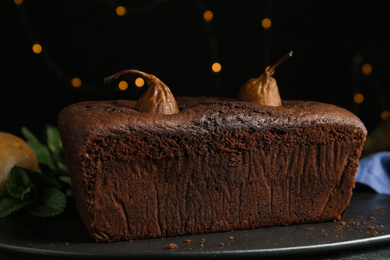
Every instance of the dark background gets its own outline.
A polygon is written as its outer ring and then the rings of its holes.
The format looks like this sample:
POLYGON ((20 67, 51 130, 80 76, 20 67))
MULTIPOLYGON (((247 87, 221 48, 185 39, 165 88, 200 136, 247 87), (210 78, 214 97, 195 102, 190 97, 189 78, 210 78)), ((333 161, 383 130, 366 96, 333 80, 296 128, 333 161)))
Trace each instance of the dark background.
MULTIPOLYGON (((389 81, 390 57, 390 9, 386 1, 204 1, 197 0, 139 1, 52 1, 46 0, 26 1, 20 6, 9 0, 0 2, 0 20, 3 28, 0 38, 0 47, 3 67, 0 74, 2 80, 0 99, 0 130, 20 135, 20 127, 26 126, 36 133, 40 132, 46 123, 55 125, 58 112, 64 107, 75 102, 86 100, 137 99, 145 87, 137 90, 131 83, 126 91, 118 90, 115 83, 108 86, 103 84, 103 78, 121 69, 135 68, 156 75, 169 86, 175 96, 214 96, 235 97, 238 90, 247 79, 258 76, 269 66, 290 50, 294 50, 294 56, 276 69, 275 75, 283 99, 295 99, 312 100, 334 104, 346 108, 359 116, 370 132, 381 122, 380 113, 384 110, 390 110, 388 99, 390 95, 389 81), (213 12, 214 18, 209 24, 203 21, 203 12, 206 8, 213 12), (372 64, 373 72, 367 76, 361 74, 361 66, 366 63, 372 64), (359 106, 353 102, 353 95, 361 91, 366 99, 359 106), (116 15, 115 9, 119 4, 127 7, 127 15, 120 17, 116 15), (261 27, 261 20, 266 17, 272 18, 272 27, 267 30, 261 27), (78 76, 84 84, 79 88, 71 87, 70 79, 78 76), (37 54, 32 53, 32 46, 36 41, 43 46, 43 53, 37 54), (216 74, 211 71, 211 64, 217 60, 222 66, 221 72, 216 74)), ((132 76, 124 76, 125 80, 132 82, 132 76)))

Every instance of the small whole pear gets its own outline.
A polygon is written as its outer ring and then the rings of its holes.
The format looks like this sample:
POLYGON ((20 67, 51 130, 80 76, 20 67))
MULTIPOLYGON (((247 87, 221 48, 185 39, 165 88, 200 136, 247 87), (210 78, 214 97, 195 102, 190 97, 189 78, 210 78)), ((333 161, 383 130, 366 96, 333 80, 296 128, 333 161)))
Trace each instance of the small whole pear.
POLYGON ((137 74, 144 78, 148 86, 148 87, 142 95, 138 100, 135 106, 135 110, 142 112, 147 112, 151 113, 164 114, 168 115, 178 113, 179 109, 176 101, 173 95, 168 86, 155 76, 144 72, 132 69, 124 70, 115 73, 115 74, 104 79, 105 84, 109 84, 120 76, 124 74, 130 73, 137 74))
POLYGON ((247 81, 240 89, 236 100, 256 103, 261 105, 274 106, 281 106, 282 103, 277 84, 275 79, 271 75, 273 74, 276 67, 293 55, 292 50, 281 58, 274 64, 266 69, 258 78, 252 78, 247 81))
POLYGON ((0 194, 5 193, 7 189, 7 184, 9 180, 10 176, 10 172, 12 168, 16 165, 20 167, 35 171, 38 171, 39 167, 37 158, 34 152, 28 144, 22 139, 12 134, 4 132, 0 132, 0 194))
POLYGON ((262 105, 275 106, 281 106, 282 103, 277 84, 275 79, 268 74, 271 74, 267 71, 257 78, 252 78, 247 81, 241 88, 238 94, 237 100, 241 101, 245 101, 255 103, 262 105))

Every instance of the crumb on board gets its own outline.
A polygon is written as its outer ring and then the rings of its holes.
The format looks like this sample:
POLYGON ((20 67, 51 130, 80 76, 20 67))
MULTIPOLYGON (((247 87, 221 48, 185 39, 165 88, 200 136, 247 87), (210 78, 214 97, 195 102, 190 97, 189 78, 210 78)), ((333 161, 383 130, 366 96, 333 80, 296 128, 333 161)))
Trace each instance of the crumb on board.
POLYGON ((174 243, 171 243, 163 247, 166 249, 175 249, 180 247, 178 245, 174 243))

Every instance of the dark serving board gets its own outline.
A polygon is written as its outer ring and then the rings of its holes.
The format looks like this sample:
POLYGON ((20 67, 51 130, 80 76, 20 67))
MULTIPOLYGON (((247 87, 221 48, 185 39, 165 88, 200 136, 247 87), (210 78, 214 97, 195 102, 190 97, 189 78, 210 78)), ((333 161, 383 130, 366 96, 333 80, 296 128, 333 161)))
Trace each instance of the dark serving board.
POLYGON ((60 216, 46 219, 20 214, 0 220, 0 251, 10 254, 35 258, 57 258, 124 259, 167 258, 172 259, 184 257, 190 259, 246 257, 292 256, 336 252, 343 250, 353 250, 390 243, 390 196, 358 192, 353 195, 346 215, 342 221, 266 228, 207 234, 189 235, 185 236, 109 243, 97 243, 93 242, 74 208, 60 216), (175 249, 167 249, 166 246, 172 242, 179 246, 175 249))

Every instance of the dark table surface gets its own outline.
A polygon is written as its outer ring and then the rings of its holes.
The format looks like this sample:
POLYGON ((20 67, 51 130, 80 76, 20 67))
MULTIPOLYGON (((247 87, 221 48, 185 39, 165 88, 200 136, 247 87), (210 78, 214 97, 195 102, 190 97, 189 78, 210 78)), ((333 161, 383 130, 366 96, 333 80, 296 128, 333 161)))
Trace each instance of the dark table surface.
POLYGON ((38 218, 23 214, 19 214, 0 220, 0 260, 7 259, 51 259, 55 258, 72 259, 104 259, 108 257, 114 259, 177 259, 181 258, 196 259, 225 259, 229 258, 244 259, 296 259, 297 255, 301 259, 390 259, 390 196, 363 191, 359 191, 354 193, 346 215, 342 221, 336 222, 319 223, 295 225, 286 227, 277 227, 206 234, 188 235, 188 236, 108 243, 93 243, 72 204, 63 215, 48 219, 38 218), (170 243, 177 243, 179 249, 167 249, 163 247, 170 243), (191 240, 188 244, 186 239, 191 240))

